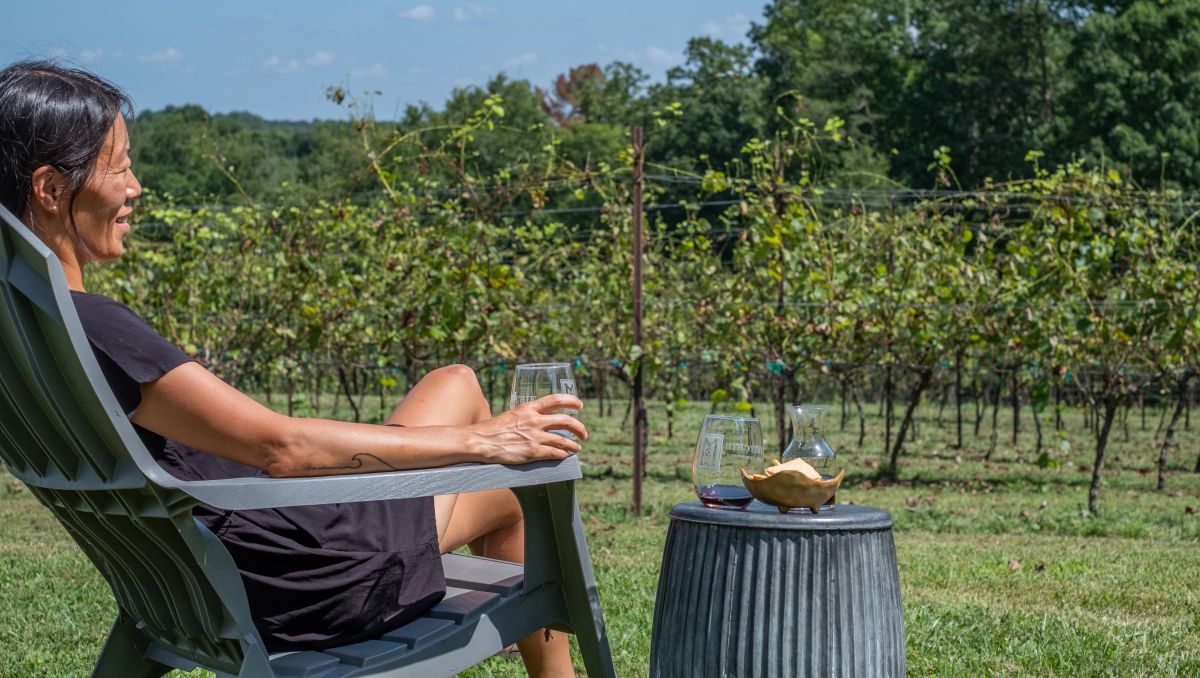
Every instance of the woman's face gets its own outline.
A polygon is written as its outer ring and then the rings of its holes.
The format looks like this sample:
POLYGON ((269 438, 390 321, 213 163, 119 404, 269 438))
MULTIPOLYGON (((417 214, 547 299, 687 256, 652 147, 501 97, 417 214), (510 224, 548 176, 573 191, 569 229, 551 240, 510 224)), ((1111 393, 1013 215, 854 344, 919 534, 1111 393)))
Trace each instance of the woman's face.
POLYGON ((123 240, 130 231, 128 219, 132 209, 129 204, 141 194, 141 186, 131 169, 128 129, 122 115, 118 116, 107 137, 91 177, 74 201, 74 220, 84 257, 100 261, 110 261, 123 255, 123 240))

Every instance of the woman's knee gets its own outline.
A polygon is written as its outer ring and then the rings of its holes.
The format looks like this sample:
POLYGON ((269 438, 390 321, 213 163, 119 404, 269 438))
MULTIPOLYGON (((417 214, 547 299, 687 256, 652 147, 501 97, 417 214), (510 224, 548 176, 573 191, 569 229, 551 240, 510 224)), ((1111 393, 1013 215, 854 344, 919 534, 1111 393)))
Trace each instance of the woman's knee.
POLYGON ((465 365, 456 364, 438 368, 428 373, 412 388, 387 419, 387 423, 396 423, 412 426, 445 425, 464 425, 478 422, 490 417, 489 407, 473 370, 465 365))
POLYGON ((449 385, 483 394, 477 376, 473 369, 463 364, 451 364, 434 369, 425 376, 422 381, 428 380, 438 382, 441 386, 449 385))
POLYGON ((486 397, 483 393, 481 385, 475 372, 471 367, 463 364, 452 364, 437 368, 429 373, 421 380, 421 384, 434 388, 441 392, 451 392, 470 399, 470 406, 473 411, 472 417, 476 422, 491 417, 490 405, 486 397))

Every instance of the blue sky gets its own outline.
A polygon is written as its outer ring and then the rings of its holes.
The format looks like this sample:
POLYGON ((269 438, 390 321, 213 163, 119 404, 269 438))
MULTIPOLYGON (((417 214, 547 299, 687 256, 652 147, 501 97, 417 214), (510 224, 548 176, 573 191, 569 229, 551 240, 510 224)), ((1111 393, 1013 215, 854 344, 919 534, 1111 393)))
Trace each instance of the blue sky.
POLYGON ((377 90, 376 114, 388 118, 408 104, 424 101, 439 109, 454 87, 481 85, 499 71, 544 87, 573 65, 628 60, 660 81, 669 67, 680 62, 688 38, 705 35, 742 43, 751 22, 760 21, 765 0, 605 0, 586 2, 575 0, 388 1, 364 0, 271 2, 215 0, 188 3, 157 0, 129 0, 119 3, 85 2, 13 3, 3 9, 4 30, 0 35, 0 64, 28 57, 63 57, 107 77, 131 93, 139 109, 159 109, 169 104, 197 103, 212 111, 247 110, 271 119, 341 118, 345 113, 324 98, 329 85, 346 85, 353 94, 377 90))

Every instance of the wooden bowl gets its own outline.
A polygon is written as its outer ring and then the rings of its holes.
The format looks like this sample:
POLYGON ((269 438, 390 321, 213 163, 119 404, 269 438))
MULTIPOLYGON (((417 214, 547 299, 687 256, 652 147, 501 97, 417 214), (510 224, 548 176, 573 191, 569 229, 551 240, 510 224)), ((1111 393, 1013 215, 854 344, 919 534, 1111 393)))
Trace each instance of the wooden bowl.
POLYGON ((783 514, 794 508, 809 508, 812 513, 817 514, 824 503, 834 496, 839 487, 844 475, 844 470, 840 471, 837 476, 828 480, 820 480, 811 478, 798 471, 785 470, 770 474, 749 474, 742 468, 741 473, 744 485, 756 499, 776 507, 783 514))

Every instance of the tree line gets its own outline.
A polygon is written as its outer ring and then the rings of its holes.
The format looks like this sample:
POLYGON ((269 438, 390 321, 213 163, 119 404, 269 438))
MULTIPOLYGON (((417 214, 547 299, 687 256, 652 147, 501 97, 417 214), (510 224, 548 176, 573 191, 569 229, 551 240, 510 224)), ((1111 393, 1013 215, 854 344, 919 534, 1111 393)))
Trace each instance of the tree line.
MULTIPOLYGON (((787 119, 809 119, 819 127, 837 119, 846 142, 819 158, 826 183, 847 188, 893 186, 959 188, 1030 177, 1026 153, 1035 149, 1049 166, 1081 161, 1115 170, 1142 189, 1173 188, 1194 192, 1200 184, 1200 0, 1065 2, 1054 0, 986 0, 982 2, 886 0, 847 3, 828 0, 774 0, 739 45, 701 36, 690 41, 682 62, 657 83, 639 68, 623 62, 579 65, 546 84, 497 75, 484 87, 457 88, 439 109, 426 104, 409 106, 398 120, 378 121, 369 129, 376 141, 424 130, 467 125, 486 99, 502 98, 506 117, 476 146, 475 173, 489 176, 538 148, 540 128, 552 132, 561 156, 581 166, 621 151, 630 126, 652 127, 671 120, 647 150, 648 165, 700 171, 742 161, 742 149, 751 139, 771 137, 787 119), (930 173, 930 158, 941 149, 952 159, 947 173, 930 173)), ((134 158, 148 186, 186 203, 251 200, 290 203, 368 197, 379 190, 363 151, 361 123, 375 99, 332 85, 327 95, 350 112, 346 119, 303 123, 267 121, 247 113, 211 114, 194 105, 139 114, 135 136, 134 158)), ((418 157, 395 171, 412 177, 424 170, 418 157)))

